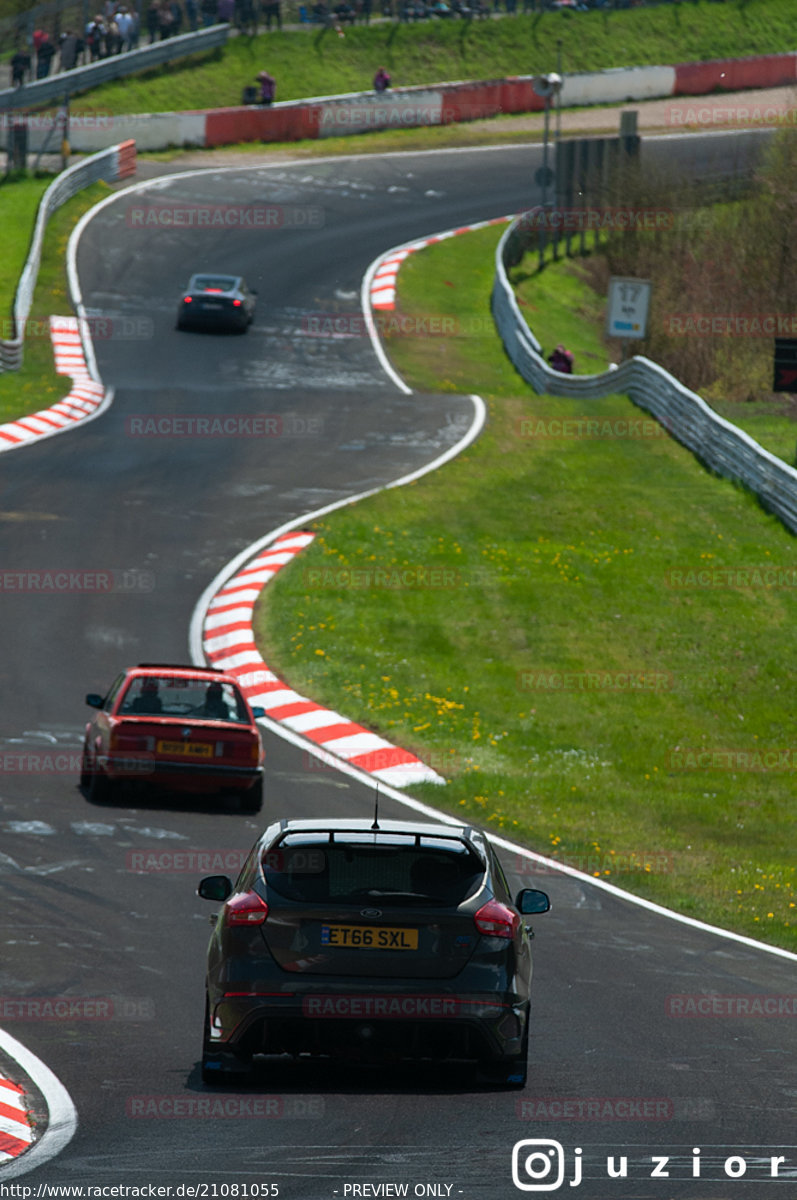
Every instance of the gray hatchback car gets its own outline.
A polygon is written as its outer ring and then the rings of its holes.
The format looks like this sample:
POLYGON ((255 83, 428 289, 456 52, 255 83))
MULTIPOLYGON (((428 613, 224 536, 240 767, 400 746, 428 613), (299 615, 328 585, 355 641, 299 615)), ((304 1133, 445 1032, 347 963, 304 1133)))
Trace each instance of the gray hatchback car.
POLYGON ((192 275, 178 305, 177 328, 181 330, 189 328, 230 329, 244 332, 253 320, 257 294, 249 288, 244 278, 239 276, 206 273, 192 275))
POLYGON ((215 917, 208 958, 201 1072, 206 1083, 221 1083, 250 1071, 255 1055, 337 1055, 363 1060, 468 1060, 475 1063, 482 1081, 522 1088, 526 1082, 532 964, 529 929, 523 916, 547 912, 551 905, 545 892, 524 888, 513 898, 494 848, 480 831, 464 826, 407 822, 284 820, 271 825, 255 843, 235 884, 225 876, 205 877, 198 886, 198 895, 224 904, 215 917))

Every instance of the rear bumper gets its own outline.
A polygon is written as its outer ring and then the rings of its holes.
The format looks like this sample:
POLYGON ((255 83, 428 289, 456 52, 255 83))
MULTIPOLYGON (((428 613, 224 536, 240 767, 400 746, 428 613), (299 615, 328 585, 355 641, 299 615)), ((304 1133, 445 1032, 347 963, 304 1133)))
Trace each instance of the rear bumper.
POLYGON ((210 789, 216 790, 226 786, 239 789, 254 786, 263 776, 263 766, 236 766, 207 763, 167 761, 152 759, 135 759, 130 756, 105 756, 98 759, 101 770, 113 781, 136 781, 154 786, 163 785, 185 787, 200 790, 210 789))
POLYGON ((438 989, 425 993, 411 990, 365 994, 326 990, 290 996, 225 995, 218 998, 211 1011, 211 1047, 246 1054, 265 1053, 354 1054, 391 1059, 479 1060, 512 1058, 521 1052, 529 1005, 518 998, 446 993, 438 989))

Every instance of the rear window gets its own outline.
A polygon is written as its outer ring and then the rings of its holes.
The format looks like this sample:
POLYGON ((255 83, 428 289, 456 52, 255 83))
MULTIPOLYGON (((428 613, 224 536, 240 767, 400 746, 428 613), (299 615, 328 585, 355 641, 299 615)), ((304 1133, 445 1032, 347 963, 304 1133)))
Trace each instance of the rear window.
POLYGON ((375 840, 373 835, 356 835, 330 841, 326 835, 311 836, 289 835, 263 857, 263 869, 268 886, 287 899, 310 903, 333 903, 367 905, 382 907, 433 904, 455 907, 481 887, 485 869, 479 857, 465 844, 455 839, 421 838, 417 845, 415 838, 386 835, 375 840))
POLYGON ((119 708, 120 715, 155 715, 220 720, 232 723, 250 723, 243 698, 237 688, 230 683, 211 679, 194 679, 164 676, 137 676, 132 679, 119 708))
POLYGON ((225 277, 197 276, 192 281, 191 290, 220 291, 226 292, 235 289, 237 282, 237 277, 225 277))

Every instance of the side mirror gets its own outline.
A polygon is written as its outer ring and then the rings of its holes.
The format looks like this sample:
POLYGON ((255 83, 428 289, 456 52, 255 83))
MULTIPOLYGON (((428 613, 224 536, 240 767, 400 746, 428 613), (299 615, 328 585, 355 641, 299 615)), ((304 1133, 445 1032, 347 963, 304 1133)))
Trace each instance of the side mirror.
POLYGON ((521 914, 527 915, 544 913, 549 911, 551 907, 548 895, 544 892, 534 889, 523 889, 517 894, 516 905, 521 914))
POLYGON ((233 885, 229 878, 222 875, 208 876, 201 880, 197 888, 197 894, 202 898, 223 903, 232 893, 233 885))
POLYGON ((266 715, 266 711, 264 707, 260 706, 256 706, 251 709, 254 718, 257 719, 264 718, 266 715))
POLYGON ((85 703, 94 708, 101 709, 103 702, 103 696, 95 693, 88 693, 85 698, 85 703))

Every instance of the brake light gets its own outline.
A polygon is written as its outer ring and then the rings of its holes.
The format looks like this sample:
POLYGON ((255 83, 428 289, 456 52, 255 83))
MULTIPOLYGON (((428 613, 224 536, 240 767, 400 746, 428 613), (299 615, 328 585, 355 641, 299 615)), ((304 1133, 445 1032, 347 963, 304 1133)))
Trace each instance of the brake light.
POLYGON ((216 294, 222 294, 224 289, 220 288, 211 287, 207 287, 204 289, 205 293, 216 294))
POLYGON ((192 302, 192 297, 188 296, 187 296, 185 297, 184 298, 184 303, 189 304, 192 302))
POLYGON ((234 299, 233 302, 233 306, 238 307, 240 307, 242 302, 238 299, 234 299))
POLYGON ((474 919, 477 928, 483 935, 512 939, 520 923, 520 916, 505 905, 494 899, 489 901, 476 912, 474 919))
POLYGON ((109 742, 109 748, 113 751, 132 751, 139 750, 144 751, 152 749, 155 740, 147 736, 138 735, 127 732, 120 728, 116 728, 111 731, 109 742))
POLYGON ((235 895, 227 902, 225 922, 226 926, 255 925, 264 924, 268 914, 268 906, 257 893, 248 892, 235 895))

